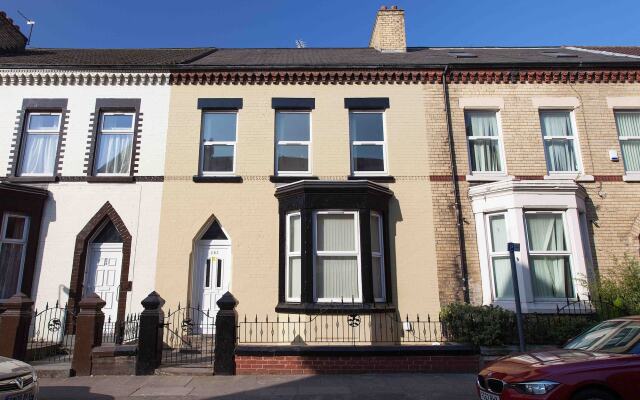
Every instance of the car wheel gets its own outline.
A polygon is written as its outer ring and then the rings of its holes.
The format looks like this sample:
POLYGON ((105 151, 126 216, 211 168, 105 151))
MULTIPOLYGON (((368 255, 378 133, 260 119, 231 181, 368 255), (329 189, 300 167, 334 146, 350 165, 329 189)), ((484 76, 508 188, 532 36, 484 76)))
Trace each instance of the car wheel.
POLYGON ((575 400, 617 400, 617 397, 606 391, 598 389, 588 389, 579 392, 570 399, 575 400))

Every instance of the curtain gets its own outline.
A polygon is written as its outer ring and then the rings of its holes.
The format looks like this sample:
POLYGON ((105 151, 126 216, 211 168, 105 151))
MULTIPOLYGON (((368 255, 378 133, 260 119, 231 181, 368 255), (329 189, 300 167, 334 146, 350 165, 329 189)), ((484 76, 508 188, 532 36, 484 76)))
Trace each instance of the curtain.
POLYGON ((493 257, 492 261, 494 280, 496 298, 501 299, 509 299, 514 298, 514 294, 510 261, 509 257, 493 257))
POLYGON ((42 174, 53 175, 54 171, 56 152, 57 154, 58 135, 48 135, 28 134, 21 165, 21 174, 42 174))
POLYGON ((573 297, 573 292, 571 282, 569 263, 568 256, 533 256, 531 259, 531 267, 534 277, 534 296, 538 298, 556 298, 573 297))
POLYGON ((115 134, 101 134, 99 138, 98 147, 96 167, 96 173, 125 174, 129 173, 131 162, 131 153, 132 149, 133 135, 115 134))
POLYGON ((547 154, 548 167, 549 171, 577 171, 577 161, 575 156, 573 140, 559 140, 549 139, 545 141, 545 147, 547 154))
POLYGON ((492 252, 507 252, 507 244, 508 242, 507 237, 505 217, 504 215, 496 215, 489 218, 492 247, 492 252))
POLYGON ((372 264, 373 286, 373 290, 374 298, 377 299, 384 298, 385 294, 383 293, 382 284, 383 277, 382 276, 382 257, 372 257, 372 264))
POLYGON ((498 137, 498 129, 496 116, 495 112, 468 112, 465 114, 467 123, 467 135, 475 138, 470 139, 472 171, 486 172, 493 171, 502 171, 500 152, 498 137), (487 139, 481 139, 477 137, 483 137, 487 139))
POLYGON ((0 246, 0 299, 5 299, 10 297, 17 292, 18 280, 20 273, 23 249, 24 245, 15 243, 2 243, 0 246))
POLYGON ((573 136, 570 113, 565 111, 548 111, 540 113, 542 130, 543 136, 573 136))
POLYGON ((355 240, 355 219, 353 214, 317 214, 317 251, 356 251, 355 240))
POLYGON ((352 298, 359 298, 358 283, 358 264, 356 256, 335 257, 331 256, 320 256, 317 258, 316 285, 317 297, 321 298, 344 299, 345 302, 350 302, 352 298))
POLYGON ((301 246, 301 219, 300 215, 292 215, 288 218, 290 218, 290 223, 289 230, 290 228, 289 237, 289 252, 300 252, 301 246))
POLYGON ((632 137, 638 139, 630 140, 621 140, 622 155, 626 171, 640 171, 640 113, 636 112, 621 112, 616 114, 616 121, 620 138, 621 137, 632 137))
POLYGON ((562 214, 530 214, 526 216, 529 249, 532 251, 565 251, 566 247, 562 214))

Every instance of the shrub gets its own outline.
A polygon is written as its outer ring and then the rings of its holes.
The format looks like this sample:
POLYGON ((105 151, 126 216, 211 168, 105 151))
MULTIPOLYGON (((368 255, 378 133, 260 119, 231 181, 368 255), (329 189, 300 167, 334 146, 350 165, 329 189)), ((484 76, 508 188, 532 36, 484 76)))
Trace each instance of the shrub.
POLYGON ((640 261, 636 258, 625 254, 622 260, 616 260, 615 274, 602 277, 589 285, 590 292, 601 306, 598 311, 603 314, 603 319, 611 318, 623 315, 640 314, 640 261))
POLYGON ((443 332, 447 338, 451 341, 470 343, 476 346, 490 346, 503 345, 512 342, 512 338, 515 325, 515 313, 495 306, 475 306, 467 304, 453 303, 443 308, 440 315, 440 319, 443 325, 443 332))

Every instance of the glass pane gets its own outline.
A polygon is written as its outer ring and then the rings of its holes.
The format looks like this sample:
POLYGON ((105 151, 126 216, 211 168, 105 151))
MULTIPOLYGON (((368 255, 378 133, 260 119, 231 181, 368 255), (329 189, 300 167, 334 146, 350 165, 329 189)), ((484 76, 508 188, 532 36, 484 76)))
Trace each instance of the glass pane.
POLYGON ((310 137, 310 128, 309 113, 295 113, 277 112, 275 121, 276 123, 276 137, 278 141, 308 141, 310 137))
POLYGON ((358 284, 358 264, 357 259, 354 255, 353 257, 317 257, 316 284, 316 293, 318 298, 344 299, 345 302, 359 297, 358 284))
POLYGON ((299 214, 295 214, 290 216, 290 223, 289 228, 290 226, 289 239, 289 252, 300 252, 301 248, 301 218, 299 214))
POLYGON ((26 219, 24 217, 10 216, 7 219, 7 223, 5 235, 5 239, 12 239, 21 240, 25 238, 26 219))
MULTIPOLYGON (((211 286, 211 274, 212 258, 210 258, 206 260, 205 273, 205 282, 204 287, 206 288, 210 288, 211 286)), ((214 256, 213 259, 215 258, 214 256)))
POLYGON ((380 216, 372 214, 370 218, 371 245, 371 251, 374 253, 380 253, 382 252, 380 244, 381 244, 380 220, 380 216))
POLYGON ((203 171, 218 172, 233 172, 233 160, 234 146, 230 145, 205 145, 204 150, 203 171))
POLYGON ((531 266, 533 277, 534 296, 537 298, 573 298, 573 288, 569 258, 568 256, 531 256, 531 266))
POLYGON ((540 114, 542 132, 544 136, 573 136, 570 114, 568 111, 542 111, 540 114))
POLYGON ((471 157, 472 171, 477 172, 494 172, 502 170, 501 163, 500 148, 498 140, 486 139, 475 139, 470 140, 471 152, 471 157))
POLYGON ((377 172, 375 171, 384 172, 384 164, 383 145, 354 145, 352 149, 354 161, 354 171, 362 171, 360 172, 368 171, 377 172))
POLYGON ((317 251, 356 251, 355 240, 355 218, 353 214, 317 214, 317 251))
POLYGON ((205 141, 236 141, 236 125, 237 113, 205 113, 203 120, 203 137, 205 141))
POLYGON ((634 137, 640 137, 640 112, 619 112, 615 114, 616 120, 619 136, 634 137))
POLYGON ((96 155, 95 172, 99 174, 128 174, 130 171, 133 140, 133 135, 111 134, 100 134, 98 139, 96 155))
POLYGON ((54 171, 58 142, 58 135, 46 135, 28 134, 21 160, 20 169, 20 174, 40 174, 53 175, 54 171))
POLYGON ((508 244, 507 235, 505 215, 501 214, 502 215, 495 215, 490 217, 489 220, 491 238, 492 252, 507 252, 507 242, 508 244))
POLYGON ((0 299, 6 299, 17 293, 18 281, 21 265, 24 244, 5 243, 1 243, 0 246, 0 299))
POLYGON ((277 152, 278 171, 285 172, 304 172, 308 171, 308 145, 278 145, 277 152))
POLYGON ((301 259, 298 257, 289 257, 288 281, 287 296, 289 298, 300 298, 301 294, 301 259))
POLYGON ((573 140, 558 140, 550 139, 545 141, 545 152, 549 171, 556 172, 569 172, 578 170, 577 160, 575 154, 574 144, 573 140))
POLYGON ((561 214, 526 214, 528 248, 533 251, 566 251, 567 247, 564 232, 563 219, 561 214))
POLYGON ((352 141, 384 141, 383 122, 382 113, 350 113, 350 132, 352 141))
POLYGON ((498 128, 496 114, 494 111, 472 111, 465 113, 466 127, 468 136, 483 136, 498 137, 498 128))
POLYGON ((207 230, 202 236, 201 240, 226 240, 228 239, 217 220, 214 220, 210 225, 207 230))
POLYGON ((382 274, 382 257, 372 257, 372 266, 373 288, 373 294, 375 299, 381 299, 385 297, 382 284, 384 278, 382 274))
POLYGON ((640 171, 640 140, 626 140, 621 142, 622 153, 625 169, 627 171, 640 171))
POLYGON ((112 222, 109 222, 95 238, 92 243, 123 243, 123 241, 115 226, 112 222))
POLYGON ((105 114, 104 116, 103 114, 102 130, 133 130, 133 126, 134 116, 131 114, 105 114))
POLYGON ((497 299, 512 299, 514 296, 510 259, 507 257, 492 257, 492 263, 494 280, 495 290, 495 295, 497 299))
POLYGON ((40 130, 55 131, 59 131, 59 127, 60 115, 58 114, 47 115, 35 114, 31 114, 29 118, 28 126, 28 130, 40 130))

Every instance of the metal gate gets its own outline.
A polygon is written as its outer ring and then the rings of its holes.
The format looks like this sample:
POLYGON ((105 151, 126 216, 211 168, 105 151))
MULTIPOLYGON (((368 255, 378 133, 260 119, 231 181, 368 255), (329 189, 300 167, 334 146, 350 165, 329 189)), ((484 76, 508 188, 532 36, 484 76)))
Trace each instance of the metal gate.
POLYGON ((215 316, 207 310, 191 307, 187 307, 183 308, 179 305, 177 309, 173 311, 169 310, 165 318, 163 338, 164 344, 162 359, 162 364, 212 364, 215 334, 215 316))
POLYGON ((49 307, 48 303, 44 309, 40 311, 36 310, 33 315, 30 328, 27 349, 26 361, 33 363, 60 363, 71 362, 72 358, 75 339, 75 330, 77 313, 65 307, 60 307, 57 301, 54 307, 49 307))

